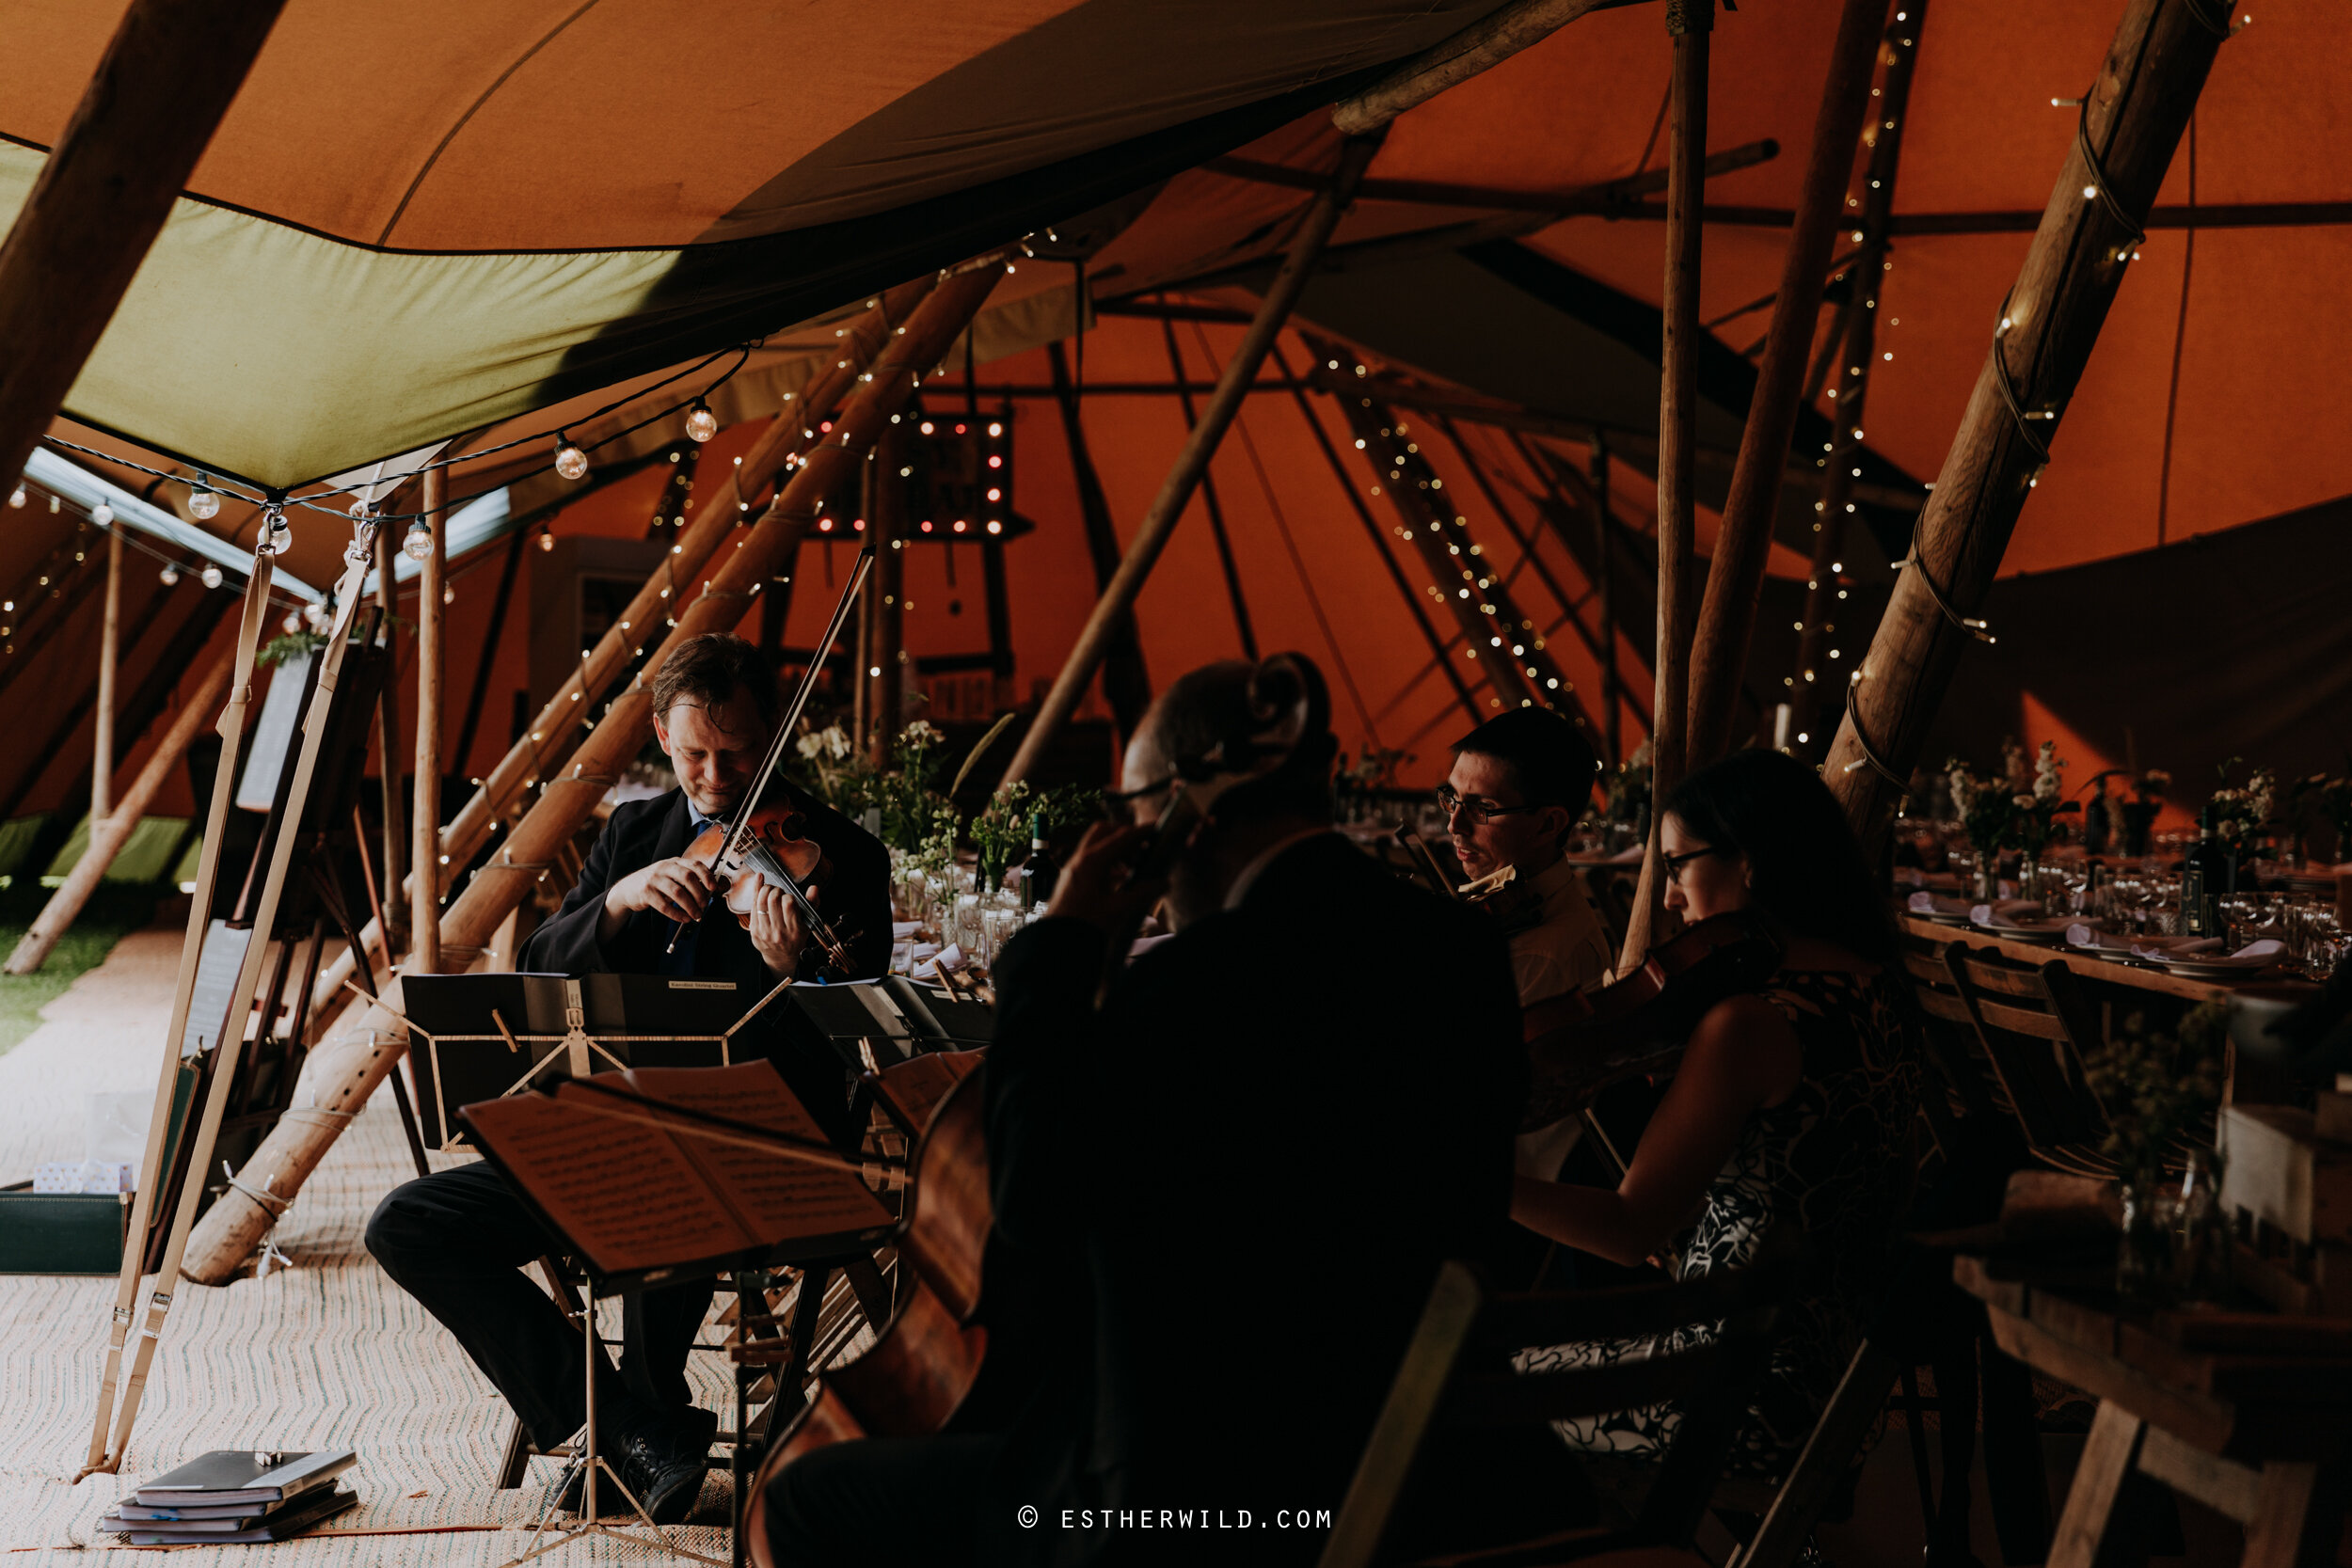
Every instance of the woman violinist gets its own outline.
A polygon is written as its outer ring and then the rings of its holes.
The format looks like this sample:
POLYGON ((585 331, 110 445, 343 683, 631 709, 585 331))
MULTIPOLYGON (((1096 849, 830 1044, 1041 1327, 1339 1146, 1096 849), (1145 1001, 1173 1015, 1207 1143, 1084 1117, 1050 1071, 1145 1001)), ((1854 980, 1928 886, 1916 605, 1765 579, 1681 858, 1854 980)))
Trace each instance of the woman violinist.
MULTIPOLYGON (((1785 946, 1781 966, 1760 991, 1729 996, 1704 1013, 1621 1181, 1612 1190, 1517 1178, 1512 1217, 1546 1238, 1627 1264, 1672 1251, 1680 1278, 1746 1263, 1770 1227, 1793 1226, 1812 1243, 1806 1280, 1731 1462, 1740 1474, 1781 1475, 1805 1439, 1851 1358, 1875 1306, 1889 1241, 1908 1204, 1915 1164, 1911 1132, 1919 1091, 1918 1055, 1895 1009, 1892 924, 1840 807, 1812 769, 1777 752, 1744 751, 1689 776, 1667 798, 1661 826, 1667 904, 1692 922, 1739 910, 1761 916, 1785 946)), ((1662 1453, 1679 1418, 1671 1406, 1560 1425, 1571 1448, 1634 1455, 1662 1453)), ((1641 1356, 1648 1345, 1602 1340, 1523 1352, 1521 1370, 1534 1371, 1641 1356)))

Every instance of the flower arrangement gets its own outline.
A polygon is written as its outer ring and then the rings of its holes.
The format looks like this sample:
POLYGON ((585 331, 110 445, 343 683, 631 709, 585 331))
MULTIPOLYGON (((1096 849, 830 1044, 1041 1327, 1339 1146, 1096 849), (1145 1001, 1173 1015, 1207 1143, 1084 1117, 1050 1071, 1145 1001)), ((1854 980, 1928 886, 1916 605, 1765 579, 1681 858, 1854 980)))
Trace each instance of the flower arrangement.
POLYGON ((2202 1004, 2183 1016, 2174 1035, 2152 1029, 2141 1013, 2128 1014, 2111 1040, 2086 1057, 2085 1080, 2106 1113, 2109 1130, 2100 1151, 2114 1164, 2125 1184, 2146 1188, 2163 1180, 2165 1164, 2185 1137, 2206 1142, 2219 1103, 2227 1028, 2227 1003, 2217 1001, 2202 1004))
POLYGON ((2080 810, 2080 802, 2062 800, 2064 760, 2057 756, 2055 741, 2043 740, 2037 751, 2028 789, 2014 798, 2020 847, 2029 855, 2038 854, 2051 838, 2056 816, 2080 810))
POLYGON ((2217 840, 2241 854, 2249 850, 2263 829, 2270 822, 2277 803, 2277 779, 2271 769, 2251 768, 2244 785, 2231 785, 2230 777, 2242 759, 2233 756, 2216 769, 2222 783, 2210 799, 2217 840))
POLYGON ((2023 749, 2012 742, 2004 747, 2004 770, 1999 779, 1979 775, 1965 760, 1952 757, 1945 767, 1952 800, 1971 847, 1987 857, 2013 847, 2035 855, 2050 841, 2057 816, 2080 810, 2080 802, 2062 800, 2064 760, 2057 756, 2055 742, 2044 740, 2029 764, 2023 749))

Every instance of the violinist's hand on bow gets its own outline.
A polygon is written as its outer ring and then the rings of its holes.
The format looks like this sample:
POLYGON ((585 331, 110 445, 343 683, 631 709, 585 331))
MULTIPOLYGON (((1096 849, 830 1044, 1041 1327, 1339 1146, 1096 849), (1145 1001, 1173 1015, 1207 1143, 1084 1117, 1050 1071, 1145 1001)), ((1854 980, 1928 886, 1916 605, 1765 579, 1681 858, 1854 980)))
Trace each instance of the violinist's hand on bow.
POLYGON ((1097 823, 1089 829, 1061 875, 1047 909, 1048 916, 1082 919, 1115 936, 1130 930, 1167 891, 1165 878, 1122 885, 1132 862, 1143 847, 1152 830, 1140 826, 1097 823))
POLYGON ((710 864, 682 857, 660 860, 618 880, 608 890, 598 928, 600 940, 608 941, 616 935, 630 913, 647 910, 670 921, 690 924, 699 920, 710 898, 719 892, 720 880, 710 864))
MULTIPOLYGON (((797 974, 807 936, 798 907, 780 886, 763 882, 755 895, 748 934, 773 979, 782 980, 797 974)), ((817 901, 818 890, 814 885, 806 890, 813 904, 817 901)))

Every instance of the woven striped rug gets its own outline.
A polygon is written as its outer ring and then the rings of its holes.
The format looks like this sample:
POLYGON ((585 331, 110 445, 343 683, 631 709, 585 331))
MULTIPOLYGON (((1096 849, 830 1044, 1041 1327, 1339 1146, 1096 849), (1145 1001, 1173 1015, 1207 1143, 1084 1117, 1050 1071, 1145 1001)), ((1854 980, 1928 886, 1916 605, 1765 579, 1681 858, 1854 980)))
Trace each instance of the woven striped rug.
MULTIPOLYGON (((92 1549, 132 1551, 93 1526, 119 1494, 211 1448, 352 1448, 359 1462, 346 1479, 363 1502, 331 1522, 337 1530, 494 1524, 512 1528, 467 1533, 316 1535, 263 1547, 178 1548, 189 1568, 239 1560, 258 1550, 282 1568, 429 1563, 490 1568, 521 1552, 556 1463, 536 1459, 523 1489, 500 1492, 493 1483, 510 1419, 503 1402, 443 1329, 381 1274, 360 1244, 365 1220, 381 1195, 414 1173, 392 1105, 380 1094, 342 1138, 276 1231, 293 1267, 221 1288, 180 1286, 122 1475, 67 1484, 86 1454, 114 1289, 113 1279, 0 1275, 0 1544, 9 1550, 0 1568, 38 1564, 92 1549)), ((21 1180, 40 1161, 81 1158, 85 1095, 94 1091, 152 1091, 181 941, 177 930, 135 933, 44 1011, 45 1024, 0 1060, 0 1181, 21 1180)), ((714 1475, 678 1544, 724 1560, 727 1481, 714 1475)), ((591 1538, 564 1546, 549 1562, 657 1561, 647 1548, 591 1538)), ((700 1403, 733 1416, 723 1357, 697 1353, 690 1369, 700 1403)))

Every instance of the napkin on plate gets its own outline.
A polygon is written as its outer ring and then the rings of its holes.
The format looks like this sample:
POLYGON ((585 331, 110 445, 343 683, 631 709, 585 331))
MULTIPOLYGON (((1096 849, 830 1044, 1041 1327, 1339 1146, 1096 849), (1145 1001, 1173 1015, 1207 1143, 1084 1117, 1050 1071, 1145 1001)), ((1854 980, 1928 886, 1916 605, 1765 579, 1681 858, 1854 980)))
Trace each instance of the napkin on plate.
POLYGON ((1976 904, 1967 911, 1973 924, 1990 928, 2041 928, 2046 926, 2046 910, 2038 900, 2011 899, 1990 904, 1976 904), (2034 918, 2030 923, 2018 920, 2018 916, 2030 913, 2034 918))
POLYGON ((1908 896, 1906 907, 1910 912, 1918 914, 1966 915, 1971 911, 1967 900, 1926 891, 1916 891, 1908 896))

